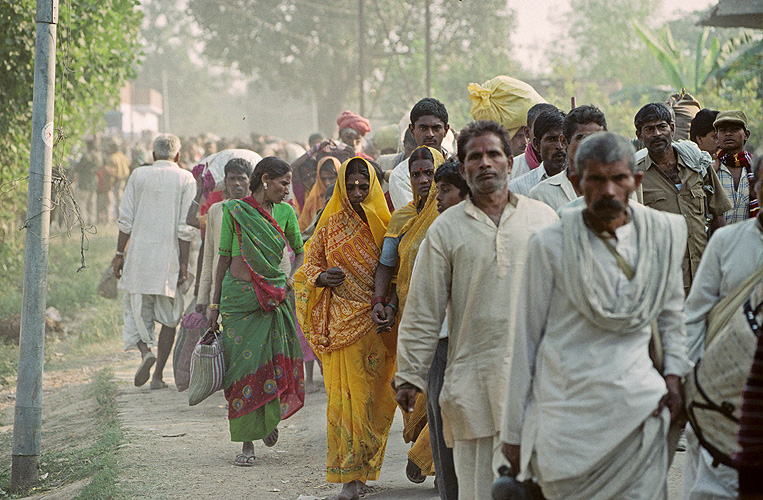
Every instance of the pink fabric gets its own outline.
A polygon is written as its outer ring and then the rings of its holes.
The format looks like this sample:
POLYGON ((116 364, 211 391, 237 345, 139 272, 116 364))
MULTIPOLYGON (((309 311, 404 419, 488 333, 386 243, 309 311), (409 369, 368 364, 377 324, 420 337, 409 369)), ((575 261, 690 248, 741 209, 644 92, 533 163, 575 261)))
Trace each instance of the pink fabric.
POLYGON ((346 109, 337 120, 337 124, 340 130, 346 127, 353 129, 362 136, 371 131, 371 126, 369 120, 346 109))
POLYGON ((535 152, 530 143, 528 143, 525 150, 525 159, 531 171, 536 168, 540 165, 540 162, 535 153, 535 152))
POLYGON ((207 323, 207 319, 204 314, 194 312, 185 315, 182 320, 181 324, 184 328, 189 329, 202 329, 206 327, 207 323))

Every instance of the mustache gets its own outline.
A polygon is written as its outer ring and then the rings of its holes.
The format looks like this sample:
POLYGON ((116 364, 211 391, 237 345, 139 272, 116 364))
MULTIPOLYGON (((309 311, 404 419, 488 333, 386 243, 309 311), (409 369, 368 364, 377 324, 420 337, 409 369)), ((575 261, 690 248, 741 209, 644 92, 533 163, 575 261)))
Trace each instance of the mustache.
POLYGON ((611 198, 604 198, 596 201, 591 205, 591 209, 595 212, 606 211, 622 211, 626 209, 626 207, 623 203, 618 200, 611 198))

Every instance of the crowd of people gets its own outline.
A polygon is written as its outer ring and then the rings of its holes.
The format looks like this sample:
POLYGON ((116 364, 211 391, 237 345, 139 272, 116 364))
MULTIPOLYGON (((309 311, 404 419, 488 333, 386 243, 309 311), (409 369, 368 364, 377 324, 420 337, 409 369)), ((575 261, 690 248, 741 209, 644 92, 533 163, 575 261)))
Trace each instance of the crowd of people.
MULTIPOLYGON (((313 135, 304 149, 252 137, 252 144, 185 143, 168 133, 154 139, 152 158, 130 162, 115 144, 98 160, 97 145, 90 144, 77 167, 82 191, 92 188, 93 172, 105 170, 118 212, 119 235, 113 268, 124 294, 124 347, 141 351, 135 386, 167 387, 162 375, 184 310, 183 295, 190 287, 189 248, 202 231, 195 298, 211 329, 220 328, 226 368, 224 381, 231 440, 243 444, 233 463, 245 467, 255 465, 255 441, 276 445, 279 423, 299 411, 313 385, 314 364, 321 370, 327 397, 327 481, 342 484, 339 500, 364 497, 379 477, 396 408, 402 409, 405 441, 411 443, 405 474, 415 484, 433 475, 442 500, 488 500, 499 467, 506 464, 514 477, 537 483, 547 499, 667 499, 667 473, 684 428, 687 442, 683 484, 684 499, 759 498, 763 491, 763 347, 759 338, 739 361, 751 378, 737 392, 742 404, 716 416, 740 421, 738 446, 730 452, 712 447, 714 429, 687 423, 683 385, 695 372, 711 342, 744 302, 750 329, 761 322, 763 242, 757 199, 763 195, 760 163, 745 148, 750 131, 744 111, 696 109, 692 116, 676 112, 676 101, 647 103, 634 116, 634 139, 608 132, 605 114, 594 105, 580 105, 566 112, 546 102, 526 84, 505 76, 469 88, 473 121, 455 133, 444 104, 428 96, 412 106, 406 130, 387 127, 370 142, 371 122, 347 110, 338 118, 336 139, 313 135), (210 156, 225 149, 253 149, 263 158, 255 163, 239 156, 228 160, 217 179, 205 180, 210 156)), ((97 214, 109 210, 99 200, 97 214)))

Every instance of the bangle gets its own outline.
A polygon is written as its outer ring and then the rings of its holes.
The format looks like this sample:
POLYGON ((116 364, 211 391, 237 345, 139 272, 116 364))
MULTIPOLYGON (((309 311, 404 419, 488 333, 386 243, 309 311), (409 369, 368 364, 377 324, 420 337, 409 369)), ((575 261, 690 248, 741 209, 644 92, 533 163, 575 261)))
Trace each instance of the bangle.
POLYGON ((216 304, 209 304, 208 308, 210 309, 208 310, 214 311, 219 310, 220 304, 218 303, 216 304))
POLYGON ((385 297, 379 296, 375 296, 371 302, 371 306, 372 308, 377 304, 384 304, 385 302, 385 297))
POLYGON ((124 251, 116 251, 116 255, 122 257, 124 257, 126 255, 124 251))
POLYGON ((200 206, 200 204, 197 200, 193 199, 192 202, 194 204, 197 206, 200 206))
POLYGON ((384 306, 392 308, 395 313, 397 312, 397 307, 395 306, 391 303, 388 303, 384 306))

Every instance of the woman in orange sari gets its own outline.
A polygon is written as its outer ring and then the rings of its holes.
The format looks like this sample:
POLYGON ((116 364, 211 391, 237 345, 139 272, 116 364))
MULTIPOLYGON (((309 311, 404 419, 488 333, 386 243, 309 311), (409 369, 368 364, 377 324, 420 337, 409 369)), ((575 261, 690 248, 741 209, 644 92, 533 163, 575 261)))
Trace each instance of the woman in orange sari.
POLYGON ((326 203, 325 197, 328 187, 334 184, 337 179, 337 173, 341 165, 338 159, 332 156, 325 156, 318 162, 316 170, 316 180, 308 196, 306 197, 299 216, 298 222, 301 232, 309 227, 318 211, 323 208, 326 203))
MULTIPOLYGON (((434 181, 435 170, 445 161, 439 151, 424 145, 413 151, 408 160, 413 194, 413 201, 393 213, 384 241, 382 253, 375 275, 375 296, 372 316, 380 331, 391 329, 396 317, 402 317, 408 293, 415 260, 421 243, 429 227, 437 216, 437 191, 434 181)), ((404 421, 403 437, 406 443, 414 443, 408 454, 409 461, 406 467, 406 478, 415 483, 422 483, 426 476, 435 474, 427 416, 426 396, 419 393, 413 413, 403 413, 404 421)))
POLYGON ((374 274, 390 216, 381 188, 373 167, 363 158, 355 157, 342 164, 333 195, 326 206, 307 247, 305 263, 295 276, 295 289, 297 296, 297 316, 306 337, 322 362, 327 395, 328 437, 327 482, 344 483, 338 498, 342 500, 354 500, 367 491, 366 481, 378 479, 396 406, 390 383, 395 371, 396 337, 394 331, 378 335, 371 317, 371 304, 374 293, 374 274))

